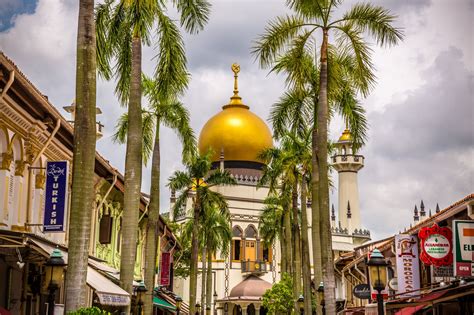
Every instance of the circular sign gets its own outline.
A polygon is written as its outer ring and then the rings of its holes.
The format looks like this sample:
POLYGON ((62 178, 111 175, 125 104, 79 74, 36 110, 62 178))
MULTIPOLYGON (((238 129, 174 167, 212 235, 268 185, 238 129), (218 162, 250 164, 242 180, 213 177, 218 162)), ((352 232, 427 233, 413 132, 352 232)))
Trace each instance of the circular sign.
POLYGON ((360 285, 356 285, 353 289, 353 293, 357 298, 364 299, 370 299, 371 296, 370 287, 368 284, 358 284, 360 285))
POLYGON ((398 291, 398 280, 395 276, 395 278, 393 278, 389 281, 388 286, 394 291, 398 291))
POLYGON ((432 257, 436 259, 441 259, 448 255, 450 252, 451 248, 449 240, 444 236, 440 234, 432 234, 434 235, 431 235, 425 240, 424 245, 424 249, 427 254, 432 257))
POLYGON ((418 235, 421 240, 421 247, 422 251, 420 257, 421 261, 426 265, 443 266, 451 265, 453 260, 452 247, 452 233, 450 228, 446 227, 440 227, 436 224, 432 225, 434 226, 421 228, 418 235))

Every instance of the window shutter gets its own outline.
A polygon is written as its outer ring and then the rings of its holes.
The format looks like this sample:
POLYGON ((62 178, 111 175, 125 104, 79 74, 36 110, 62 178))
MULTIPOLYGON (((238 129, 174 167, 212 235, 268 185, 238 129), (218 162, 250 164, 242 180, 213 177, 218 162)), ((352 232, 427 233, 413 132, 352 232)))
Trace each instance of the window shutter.
POLYGON ((110 215, 111 214, 105 214, 107 215, 103 215, 100 221, 99 236, 99 242, 102 244, 110 244, 111 242, 112 227, 113 219, 110 215))

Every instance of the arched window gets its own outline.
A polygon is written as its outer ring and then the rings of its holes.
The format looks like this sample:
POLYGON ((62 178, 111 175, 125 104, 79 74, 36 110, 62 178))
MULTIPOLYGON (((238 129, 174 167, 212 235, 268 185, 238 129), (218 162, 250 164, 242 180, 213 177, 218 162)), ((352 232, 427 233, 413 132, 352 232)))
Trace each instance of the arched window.
POLYGON ((257 232, 256 228, 252 225, 250 225, 246 228, 245 233, 245 257, 244 255, 245 260, 256 261, 257 259, 257 232))
MULTIPOLYGON (((7 177, 9 177, 9 169, 6 168, 11 166, 11 160, 8 154, 8 145, 9 143, 8 132, 6 128, 0 125, 0 196, 5 196, 9 188, 8 185, 7 177)), ((8 207, 3 207, 3 197, 2 199, 2 206, 0 209, 0 222, 3 222, 4 224, 8 224, 8 207)))
POLYGON ((256 228, 252 225, 250 225, 246 228, 245 233, 245 237, 248 238, 257 238, 257 232, 256 228))
POLYGON ((238 226, 234 226, 232 230, 233 239, 232 242, 232 260, 235 261, 241 261, 242 257, 242 245, 243 243, 242 238, 243 234, 242 229, 238 226))

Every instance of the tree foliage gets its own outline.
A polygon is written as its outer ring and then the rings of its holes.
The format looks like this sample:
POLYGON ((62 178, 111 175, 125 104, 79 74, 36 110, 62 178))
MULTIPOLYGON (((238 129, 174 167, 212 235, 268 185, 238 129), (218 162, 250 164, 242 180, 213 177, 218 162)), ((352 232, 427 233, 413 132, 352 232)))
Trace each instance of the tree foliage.
POLYGON ((284 273, 281 279, 278 283, 274 284, 271 289, 267 290, 263 296, 263 305, 267 310, 269 314, 291 314, 293 310, 293 287, 292 278, 288 274, 284 273))

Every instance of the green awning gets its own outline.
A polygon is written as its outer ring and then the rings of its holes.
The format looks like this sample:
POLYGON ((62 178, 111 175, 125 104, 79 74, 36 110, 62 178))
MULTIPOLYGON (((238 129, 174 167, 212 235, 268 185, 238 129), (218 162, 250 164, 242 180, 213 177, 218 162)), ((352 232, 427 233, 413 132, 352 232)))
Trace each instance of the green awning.
POLYGON ((153 304, 156 306, 160 308, 169 310, 174 311, 176 310, 176 307, 166 301, 162 299, 157 297, 153 297, 153 304))

